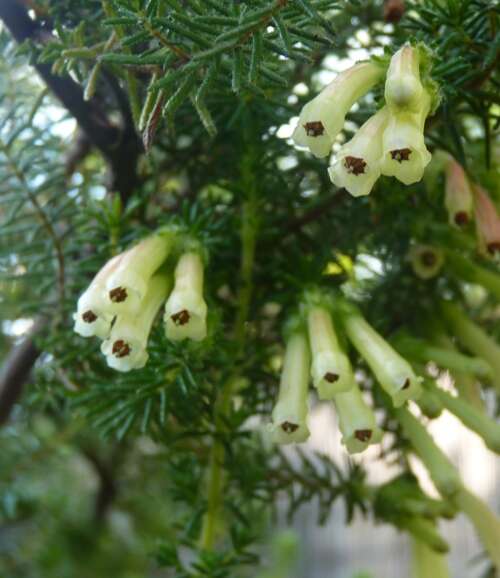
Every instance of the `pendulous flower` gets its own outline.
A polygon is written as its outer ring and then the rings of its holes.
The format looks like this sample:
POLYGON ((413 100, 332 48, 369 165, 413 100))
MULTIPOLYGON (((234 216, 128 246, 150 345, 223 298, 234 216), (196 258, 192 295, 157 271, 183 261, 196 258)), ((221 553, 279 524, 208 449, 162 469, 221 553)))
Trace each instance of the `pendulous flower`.
POLYGON ((173 340, 181 340, 187 338, 197 341, 201 341, 206 337, 207 331, 206 319, 207 313, 207 306, 203 297, 203 264, 201 256, 196 252, 188 252, 181 255, 174 272, 175 282, 174 288, 166 304, 164 319, 167 338, 173 340))
POLYGON ((130 249, 123 253, 118 265, 106 281, 107 296, 111 311, 131 315, 138 313, 147 290, 149 280, 167 258, 172 246, 172 236, 168 233, 157 233, 143 240, 130 249))
POLYGON ((495 205, 485 190, 477 185, 473 185, 475 214, 477 231, 481 249, 491 255, 500 254, 500 216, 495 205))
POLYGON ((416 538, 412 538, 412 578, 450 578, 448 562, 447 557, 444 553, 438 552, 428 546, 425 542, 416 538))
POLYGON ((318 390, 320 399, 331 399, 335 394, 349 390, 353 383, 352 369, 348 357, 340 345, 332 321, 329 311, 325 307, 316 306, 311 309, 307 315, 309 340, 312 352, 312 365, 311 369, 314 385, 318 390))
POLYGON ((345 303, 341 309, 342 319, 348 337, 358 351, 370 367, 382 387, 391 397, 395 408, 403 405, 407 400, 418 397, 421 392, 420 380, 414 373, 410 364, 393 349, 386 340, 373 329, 353 306, 345 303))
POLYGON ((424 137, 424 124, 431 107, 431 98, 425 90, 420 101, 419 108, 416 112, 404 111, 390 114, 383 136, 383 150, 381 164, 381 171, 383 175, 395 177, 407 186, 421 180, 425 169, 431 159, 431 155, 425 146, 424 137))
POLYGON ((336 156, 333 164, 329 169, 329 175, 332 182, 339 187, 343 187, 355 197, 369 194, 373 186, 381 173, 380 166, 382 155, 382 138, 388 119, 388 109, 384 107, 364 123, 355 134, 353 138, 340 149, 336 156))
POLYGON ((310 366, 310 355, 307 340, 304 334, 296 331, 288 340, 285 353, 279 388, 278 399, 272 413, 273 422, 271 429, 274 440, 278 443, 283 444, 304 442, 309 436, 309 431, 307 426, 309 370, 310 366))
POLYGON ((458 162, 451 158, 447 163, 445 171, 445 204, 449 217, 450 224, 460 227, 462 227, 469 223, 472 218, 473 212, 473 194, 467 177, 462 167, 458 162))
POLYGON ((419 244, 411 246, 408 256, 414 272, 419 278, 426 280, 435 277, 440 271, 444 263, 444 253, 438 248, 429 245, 419 244))
POLYGON ((149 336, 153 322, 160 308, 167 296, 171 285, 169 277, 163 274, 155 275, 149 280, 140 313, 136 315, 122 315, 118 316, 109 336, 101 345, 101 351, 106 357, 107 364, 116 370, 124 372, 144 367, 148 359, 147 346, 149 336))
POLYGON ((338 414, 340 430, 342 434, 342 443, 350 454, 358 453, 364 451, 369 445, 380 442, 382 438, 382 431, 377 427, 375 415, 372 409, 365 401, 357 383, 353 380, 350 389, 343 393, 336 394, 334 398, 334 403, 338 414))
POLYGON ((100 270, 84 293, 80 296, 77 306, 77 312, 72 316, 75 322, 74 327, 74 331, 80 335, 86 337, 95 336, 105 339, 109 334, 114 316, 110 310, 108 301, 106 298, 106 284, 108 277, 116 270, 121 258, 121 254, 109 260, 100 270))
POLYGON ((325 157, 330 153, 334 140, 343 127, 346 114, 357 100, 371 89, 383 77, 383 68, 372 62, 361 62, 342 72, 312 100, 305 105, 300 114, 298 124, 293 134, 293 139, 297 145, 307 147, 317 157, 325 157))

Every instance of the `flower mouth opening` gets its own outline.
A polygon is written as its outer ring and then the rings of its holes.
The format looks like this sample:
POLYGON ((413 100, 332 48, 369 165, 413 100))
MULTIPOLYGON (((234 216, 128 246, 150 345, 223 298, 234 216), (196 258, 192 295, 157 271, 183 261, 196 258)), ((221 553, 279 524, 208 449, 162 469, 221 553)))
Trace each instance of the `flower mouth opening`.
POLYGON ((125 341, 121 340, 118 340, 113 343, 112 352, 115 357, 119 358, 123 358, 129 355, 131 350, 130 346, 125 341))
POLYGON ((360 174, 364 174, 367 163, 361 158, 350 156, 346 156, 344 160, 344 166, 349 174, 352 174, 356 176, 360 174))
POLYGON ((339 375, 332 372, 328 372, 324 375, 323 379, 329 383, 334 383, 339 380, 339 375))
POLYGON ((390 151, 391 156, 392 160, 394 160, 401 164, 404 161, 409 161, 412 150, 409 148, 404 148, 402 149, 397 149, 390 151))
POLYGON ((410 380, 408 377, 404 382, 402 388, 402 390, 405 390, 409 388, 411 384, 410 380))
POLYGON ((437 260, 437 258, 435 254, 431 251, 425 251, 421 256, 421 261, 424 266, 428 267, 432 267, 436 264, 437 260))
POLYGON ((460 226, 464 226, 469 223, 469 218, 468 214, 464 211, 460 211, 455 214, 454 219, 456 225, 460 226))
POLYGON ((300 425, 290 422, 286 421, 281 424, 281 428, 285 433, 289 434, 293 433, 298 430, 299 426, 300 425))
POLYGON ((320 121, 313 121, 311 122, 306 122, 303 126, 308 137, 316 137, 324 135, 325 129, 323 123, 320 121))
POLYGON ((170 316, 173 322, 176 326, 181 326, 186 325, 189 321, 191 317, 190 313, 185 309, 184 309, 170 316))
POLYGON ((126 300, 128 296, 127 290, 125 288, 121 287, 117 287, 117 288, 112 289, 109 293, 110 300, 114 303, 120 303, 126 300))
POLYGON ((500 251, 500 241, 495 241, 487 244, 487 249, 490 254, 493 255, 500 251))
POLYGON ((85 323, 89 323, 90 324, 96 321, 98 317, 97 316, 92 310, 87 310, 89 311, 85 311, 82 315, 82 319, 85 323))
POLYGON ((362 442, 366 442, 370 440, 372 436, 372 430, 368 429, 363 429, 365 430, 356 430, 354 434, 355 438, 362 442))

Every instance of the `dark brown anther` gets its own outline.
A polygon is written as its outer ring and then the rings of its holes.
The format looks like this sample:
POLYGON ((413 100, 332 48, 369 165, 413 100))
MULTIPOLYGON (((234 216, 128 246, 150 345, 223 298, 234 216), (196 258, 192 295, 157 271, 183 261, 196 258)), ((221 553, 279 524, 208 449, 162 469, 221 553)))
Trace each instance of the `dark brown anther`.
POLYGON ((324 376, 324 380, 330 383, 334 383, 339 379, 339 375, 331 372, 327 372, 324 376))
POLYGON ((126 300, 128 295, 126 289, 122 287, 118 287, 116 288, 111 290, 109 293, 110 300, 114 303, 120 303, 126 300))
POLYGON ((321 121, 314 121, 312 122, 308 122, 303 125, 306 132, 307 136, 312 137, 316 137, 324 135, 324 126, 321 121))
POLYGON ((402 389, 405 390, 409 388, 411 384, 410 380, 411 379, 407 378, 404 383, 402 389))
POLYGON ((82 314, 82 318, 84 322, 89 323, 89 324, 94 322, 97 320, 97 316, 93 311, 89 310, 82 314))
POLYGON ((385 0, 384 5, 383 13, 384 17, 384 21, 390 23, 396 23, 400 21, 404 14, 405 10, 405 4, 404 0, 385 0))
POLYGON ((424 251, 421 255, 421 262, 427 267, 431 267, 435 265, 437 260, 435 253, 431 251, 424 251))
POLYGON ((294 432, 298 430, 299 426, 300 425, 292 423, 290 422, 286 421, 281 424, 281 427, 285 433, 289 434, 294 432))
POLYGON ((461 227, 467 225, 469 221, 469 215, 464 211, 460 211, 455 214, 454 219, 456 225, 461 227))
POLYGON ((356 430, 354 434, 355 438, 362 442, 366 442, 370 440, 372 436, 372 430, 366 429, 368 430, 356 430))
POLYGON ((401 163, 404 161, 408 161, 412 151, 410 148, 405 148, 401 149, 397 149, 390 152, 391 156, 392 159, 397 161, 397 162, 401 163))
POLYGON ((122 340, 118 340, 113 343, 112 352, 117 358, 122 358, 128 356, 130 353, 130 347, 127 343, 122 340))
POLYGON ((175 314, 171 315, 172 320, 176 326, 180 326, 184 325, 188 323, 190 319, 190 315, 188 311, 186 310, 181 310, 181 311, 175 314))
POLYGON ((356 176, 360 174, 365 174, 365 168, 367 164, 363 159, 351 156, 346 156, 344 160, 344 166, 349 174, 352 174, 356 176))
POLYGON ((492 255, 494 255, 498 252, 500 252, 500 241, 495 241, 488 244, 487 247, 488 252, 492 255))

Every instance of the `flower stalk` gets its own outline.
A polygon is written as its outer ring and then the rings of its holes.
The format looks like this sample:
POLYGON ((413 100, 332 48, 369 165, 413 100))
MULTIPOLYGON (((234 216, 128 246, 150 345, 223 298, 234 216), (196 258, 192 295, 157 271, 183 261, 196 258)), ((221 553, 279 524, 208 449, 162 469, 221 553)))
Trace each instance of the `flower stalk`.
POLYGON ((500 300, 500 275, 496 272, 475 264, 470 260, 455 252, 446 251, 446 264, 456 276, 467 282, 480 285, 486 289, 498 300, 500 300))

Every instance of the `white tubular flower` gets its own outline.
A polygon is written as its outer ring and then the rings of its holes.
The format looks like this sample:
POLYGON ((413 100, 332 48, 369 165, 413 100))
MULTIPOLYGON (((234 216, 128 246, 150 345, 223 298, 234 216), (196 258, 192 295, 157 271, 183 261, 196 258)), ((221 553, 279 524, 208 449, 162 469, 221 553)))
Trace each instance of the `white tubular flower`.
POLYGON ((171 286, 169 278, 164 275, 155 275, 149 281, 142 308, 138 316, 119 316, 114 324, 109 337, 101 346, 101 351, 106 357, 107 365, 119 371, 124 372, 144 367, 148 359, 147 344, 152 325, 156 315, 166 297, 171 286))
POLYGON ((382 438, 382 432, 377 426, 375 416, 373 410, 365 401, 357 383, 353 380, 351 387, 348 391, 335 395, 334 402, 337 412, 339 420, 339 425, 342 436, 342 443, 350 454, 358 453, 363 451, 371 444, 380 442, 382 438))
POLYGON ((296 333, 289 338, 287 343, 280 382, 278 400, 272 413, 273 422, 271 429, 275 442, 280 444, 297 443, 304 442, 309 436, 309 431, 307 425, 308 403, 308 390, 310 359, 309 349, 305 335, 301 333, 296 333))
POLYGON ((356 197, 370 194, 373 186, 380 175, 380 161, 382 157, 382 138, 388 118, 388 112, 385 106, 362 125, 351 140, 342 147, 336 156, 334 163, 329 169, 329 175, 332 182, 339 187, 344 187, 352 195, 356 197))
POLYGON ((479 498, 465 488, 462 488, 455 497, 455 501, 460 509, 464 512, 474 526, 479 537, 491 560, 499 572, 500 570, 500 518, 479 498))
POLYGON ((468 180, 462 167, 454 159, 450 159, 446 166, 445 177, 445 204, 449 217, 450 224, 460 227, 464 226, 471 220, 473 212, 473 195, 468 180))
POLYGON ((172 239, 168 234, 158 233, 147 238, 122 254, 122 257, 116 269, 107 279, 106 286, 111 310, 118 314, 134 315, 139 311, 148 287, 149 280, 167 258, 172 245, 172 239))
POLYGON ((420 61, 419 54, 419 50, 409 45, 405 45, 393 55, 386 75, 385 92, 385 99, 388 107, 395 112, 406 110, 413 112, 417 112, 423 95, 423 87, 420 79, 419 68, 420 61))
POLYGON ((417 538, 412 538, 412 578, 450 578, 448 562, 446 554, 437 552, 431 548, 425 543, 417 538))
POLYGON ((187 338, 200 341, 206 337, 207 331, 206 321, 207 311, 207 306, 203 298, 203 264, 200 255, 194 252, 182 254, 175 269, 175 285, 166 305, 164 317, 167 338, 171 340, 181 340, 187 338))
POLYGON ((442 251, 437 248, 427 245, 418 244, 411 247, 408 256, 415 274, 422 279, 426 280, 435 277, 440 271, 444 263, 444 255, 442 251))
POLYGON ((345 71, 338 74, 336 78, 319 94, 312 100, 304 106, 301 112, 298 123, 292 137, 297 145, 307 147, 317 157, 325 157, 330 153, 334 140, 343 127, 346 114, 357 100, 371 89, 381 78, 384 70, 379 66, 371 62, 365 62, 357 64, 345 71))
POLYGON ((500 216, 495 205, 485 190, 476 184, 473 188, 477 231, 481 249, 485 250, 488 254, 493 255, 500 253, 500 216))
POLYGON ((400 408, 396 410, 396 416, 403 429, 405 435, 411 443, 415 451, 427 469, 432 480, 436 487, 442 495, 447 497, 452 496, 457 493, 462 486, 460 478, 456 469, 425 428, 416 417, 405 408, 400 408))
POLYGON ((424 137, 424 127, 426 118, 430 110, 431 99, 425 91, 418 112, 400 112, 390 115, 383 137, 383 154, 381 164, 381 171, 383 175, 395 177, 406 185, 412 184, 421 180, 425 169, 431 159, 431 155, 425 146, 424 137))
POLYGON ((80 296, 77 306, 77 312, 72 316, 75 322, 74 327, 74 331, 80 335, 85 337, 96 336, 102 339, 106 338, 109 334, 112 321, 114 316, 109 307, 109 303, 106 297, 106 283, 108 278, 117 267, 122 255, 118 255, 108 261, 97 274, 85 292, 80 296))
POLYGON ((321 307, 313 307, 308 314, 308 332, 312 353, 312 374, 314 386, 318 389, 320 399, 332 399, 335 394, 349 390, 353 383, 352 369, 348 357, 340 346, 332 322, 330 314, 327 310, 321 307))
POLYGON ((350 340, 368 364, 382 387, 391 397, 395 407, 401 406, 409 399, 417 398, 421 392, 420 380, 414 373, 410 364, 393 349, 366 321, 355 309, 349 306, 343 309, 343 318, 345 329, 350 340))

